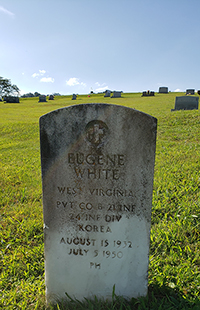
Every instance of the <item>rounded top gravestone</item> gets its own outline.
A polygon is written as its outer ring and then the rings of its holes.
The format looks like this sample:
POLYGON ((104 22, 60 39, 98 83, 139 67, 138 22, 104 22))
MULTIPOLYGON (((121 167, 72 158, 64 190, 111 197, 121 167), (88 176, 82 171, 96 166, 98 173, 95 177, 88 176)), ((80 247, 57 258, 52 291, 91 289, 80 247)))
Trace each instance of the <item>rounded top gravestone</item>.
POLYGON ((67 298, 65 293, 80 300, 95 296, 111 299, 114 284, 116 294, 126 297, 146 296, 148 280, 148 260, 151 218, 151 207, 157 122, 155 118, 136 110, 117 105, 105 104, 82 104, 68 107, 54 111, 45 115, 40 118, 41 159, 42 167, 45 250, 45 273, 47 302, 52 302, 58 299, 67 298))
POLYGON ((168 93, 168 87, 159 87, 159 93, 168 93))

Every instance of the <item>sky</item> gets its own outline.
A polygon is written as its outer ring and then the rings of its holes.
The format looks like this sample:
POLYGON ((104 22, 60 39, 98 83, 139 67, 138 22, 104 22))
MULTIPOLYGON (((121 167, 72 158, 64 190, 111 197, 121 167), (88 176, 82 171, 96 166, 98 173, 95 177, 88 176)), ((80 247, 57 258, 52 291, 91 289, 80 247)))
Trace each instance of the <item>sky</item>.
POLYGON ((200 0, 16 0, 0 0, 0 23, 1 27, 0 48, 0 76, 10 79, 12 84, 17 84, 22 94, 36 91, 43 94, 59 93, 63 95, 78 94, 87 94, 92 91, 96 93, 105 91, 106 89, 127 92, 140 92, 149 90, 157 92, 160 86, 166 86, 171 91, 184 91, 191 88, 196 90, 200 89, 200 78, 199 74, 200 60, 200 0))

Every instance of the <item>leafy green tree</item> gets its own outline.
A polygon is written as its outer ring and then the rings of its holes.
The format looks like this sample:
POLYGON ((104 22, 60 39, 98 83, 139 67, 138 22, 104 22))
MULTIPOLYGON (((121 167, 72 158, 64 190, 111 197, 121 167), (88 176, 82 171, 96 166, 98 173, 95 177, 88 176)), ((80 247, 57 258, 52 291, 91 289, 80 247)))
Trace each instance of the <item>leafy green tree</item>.
POLYGON ((10 80, 6 78, 0 77, 0 96, 4 97, 5 96, 14 95, 12 96, 18 95, 20 90, 17 86, 17 85, 12 84, 10 80))
POLYGON ((36 97, 40 96, 40 93, 39 92, 35 92, 34 95, 36 97))

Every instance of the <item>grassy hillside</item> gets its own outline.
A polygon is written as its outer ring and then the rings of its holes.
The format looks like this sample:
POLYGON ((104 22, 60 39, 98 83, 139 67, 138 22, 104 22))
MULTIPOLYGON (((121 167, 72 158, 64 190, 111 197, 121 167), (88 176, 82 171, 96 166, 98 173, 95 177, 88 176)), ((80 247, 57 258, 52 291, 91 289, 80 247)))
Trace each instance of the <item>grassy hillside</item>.
POLYGON ((113 299, 113 303, 109 305, 96 301, 95 307, 91 302, 83 304, 71 302, 70 309, 200 309, 200 227, 199 223, 200 197, 200 140, 200 121, 199 110, 171 112, 175 102, 175 97, 183 94, 179 93, 157 94, 153 97, 141 97, 140 93, 122 94, 122 98, 104 98, 102 94, 89 96, 81 95, 72 101, 72 96, 60 96, 51 101, 44 103, 38 103, 38 98, 30 98, 20 99, 20 104, 5 104, 0 101, 0 128, 1 132, 0 139, 0 215, 1 267, 0 290, 0 309, 45 309, 44 261, 43 236, 42 195, 40 163, 39 128, 39 117, 53 110, 74 104, 91 103, 109 103, 122 105, 136 109, 158 118, 158 127, 153 199, 149 277, 149 293, 147 297, 127 302, 119 298, 113 299))

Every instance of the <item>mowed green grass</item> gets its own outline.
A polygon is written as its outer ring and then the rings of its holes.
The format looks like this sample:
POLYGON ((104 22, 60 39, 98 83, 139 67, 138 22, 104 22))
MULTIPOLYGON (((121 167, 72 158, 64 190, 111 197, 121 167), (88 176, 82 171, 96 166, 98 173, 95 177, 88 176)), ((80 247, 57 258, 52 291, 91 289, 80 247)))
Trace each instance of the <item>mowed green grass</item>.
POLYGON ((200 173, 200 119, 199 110, 171 112, 175 102, 175 97, 183 94, 179 93, 157 94, 153 97, 141 97, 140 93, 122 94, 122 98, 104 98, 102 94, 88 96, 83 95, 72 101, 72 96, 60 96, 51 101, 44 103, 38 103, 38 98, 20 99, 20 104, 8 104, 0 103, 0 197, 0 238, 1 246, 0 250, 1 258, 0 266, 1 270, 0 287, 0 309, 46 309, 45 302, 43 230, 42 197, 39 134, 39 117, 53 110, 74 104, 91 103, 109 103, 122 105, 136 109, 154 116, 158 119, 157 143, 154 182, 150 255, 149 274, 149 293, 147 297, 127 302, 113 294, 113 300, 111 304, 99 301, 80 303, 71 300, 68 307, 57 306, 56 309, 187 309, 200 309, 200 227, 199 223, 200 217, 200 173))

